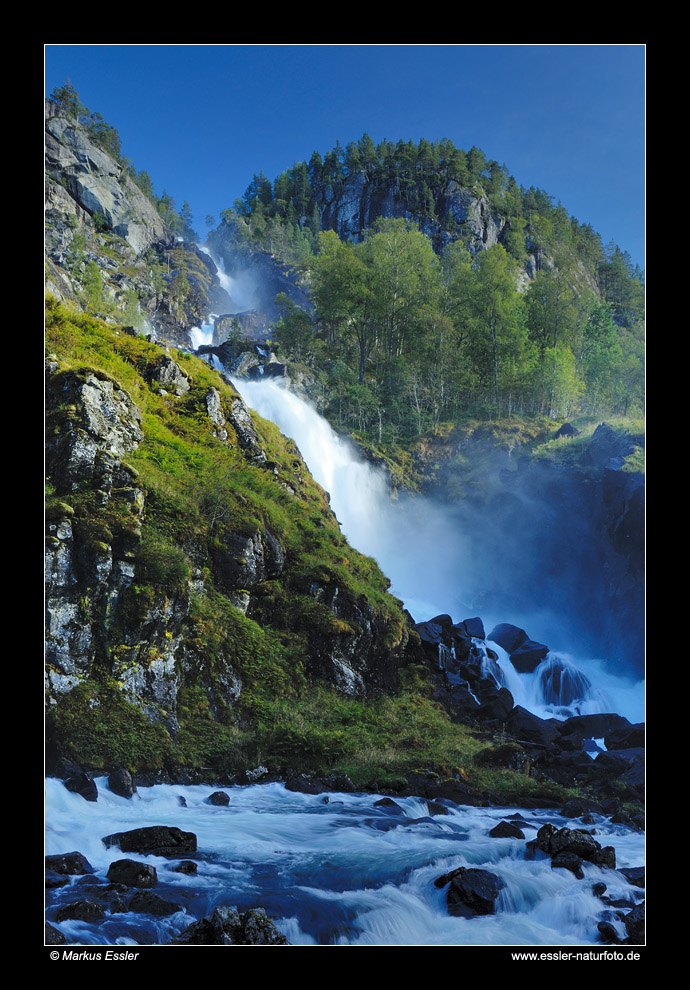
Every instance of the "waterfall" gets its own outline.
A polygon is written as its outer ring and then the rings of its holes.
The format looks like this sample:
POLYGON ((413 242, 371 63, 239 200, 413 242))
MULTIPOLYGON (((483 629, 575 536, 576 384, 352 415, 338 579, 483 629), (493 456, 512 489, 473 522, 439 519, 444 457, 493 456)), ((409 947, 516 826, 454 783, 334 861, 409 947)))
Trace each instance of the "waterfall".
MULTIPOLYGON (((361 552, 375 558, 392 583, 391 590, 419 622, 445 612, 461 619, 478 610, 472 604, 472 576, 477 564, 454 510, 422 496, 392 495, 383 472, 362 459, 354 446, 336 433, 320 414, 298 395, 274 381, 260 382, 232 379, 248 406, 274 423, 297 444, 314 478, 330 493, 332 507, 349 542, 361 552)), ((505 651, 492 642, 490 646, 498 656, 499 675, 492 660, 490 673, 512 692, 515 702, 545 718, 614 711, 635 722, 644 720, 644 684, 610 672, 602 660, 574 658, 575 649, 552 651, 533 674, 518 674, 505 651)), ((488 630, 498 622, 506 621, 506 616, 482 615, 488 630)), ((499 572, 501 560, 489 562, 499 572)))

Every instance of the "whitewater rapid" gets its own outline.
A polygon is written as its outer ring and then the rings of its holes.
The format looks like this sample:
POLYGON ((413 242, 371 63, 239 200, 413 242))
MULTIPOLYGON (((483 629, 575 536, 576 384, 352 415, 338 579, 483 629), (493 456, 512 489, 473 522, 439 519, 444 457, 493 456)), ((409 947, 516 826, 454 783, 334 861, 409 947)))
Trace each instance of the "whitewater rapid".
MULTIPOLYGON (((111 912, 96 925, 78 921, 61 921, 59 927, 69 940, 81 944, 163 944, 220 905, 235 905, 241 910, 262 906, 293 945, 599 945, 597 924, 605 919, 625 933, 615 911, 594 894, 593 885, 605 878, 608 896, 639 903, 645 892, 630 886, 621 873, 584 864, 585 879, 579 880, 567 869, 553 869, 547 856, 525 859, 525 840, 490 837, 489 832, 502 819, 519 817, 527 841, 545 822, 582 827, 549 811, 463 807, 444 802, 447 814, 435 814, 421 798, 396 798, 397 812, 375 805, 378 795, 334 793, 327 796, 292 793, 279 783, 224 788, 231 801, 226 808, 205 803, 215 787, 163 785, 142 788, 129 800, 108 791, 106 778, 97 778, 98 802, 91 803, 66 789, 60 780, 46 780, 47 821, 46 854, 80 850, 95 870, 94 879, 105 884, 109 864, 123 856, 118 848, 106 848, 101 837, 117 832, 162 823, 196 833, 198 873, 190 876, 171 869, 179 861, 156 856, 136 856, 157 868, 157 895, 180 906, 170 917, 111 912), (436 877, 460 866, 487 869, 504 880, 495 915, 467 919, 449 916, 444 890, 434 887, 436 877)), ((615 847, 618 869, 643 863, 643 835, 596 815, 597 842, 615 847)), ((84 878, 72 877, 72 888, 62 888, 46 919, 52 921, 61 899, 69 899, 84 878)))

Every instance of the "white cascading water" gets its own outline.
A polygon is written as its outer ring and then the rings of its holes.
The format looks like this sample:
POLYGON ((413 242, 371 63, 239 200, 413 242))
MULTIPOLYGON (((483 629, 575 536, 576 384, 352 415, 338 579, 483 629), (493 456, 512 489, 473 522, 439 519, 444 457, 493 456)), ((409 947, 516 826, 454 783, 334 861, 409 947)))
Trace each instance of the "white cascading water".
MULTIPOLYGON (((309 403, 276 382, 254 382, 232 379, 248 406, 280 427, 281 432, 295 440, 314 478, 330 493, 332 507, 349 542, 360 551, 375 558, 392 583, 391 592, 403 601, 417 622, 446 612, 457 621, 476 613, 471 604, 469 593, 463 593, 463 581, 473 568, 471 553, 447 509, 423 497, 402 496, 393 499, 382 471, 363 461, 353 446, 337 434, 309 403)), ((575 660, 564 653, 551 653, 533 674, 518 674, 500 645, 488 644, 498 655, 503 682, 518 703, 543 718, 614 711, 635 723, 644 719, 644 685, 606 671, 604 663, 586 658, 575 660), (554 692, 554 681, 560 690, 554 692)), ((495 623, 508 620, 502 616, 483 616, 487 633, 495 623)), ((531 637, 540 634, 529 628, 531 637)))
MULTIPOLYGON (((168 917, 113 912, 96 924, 62 920, 58 926, 71 942, 82 944, 163 944, 220 905, 235 905, 241 910, 262 906, 293 945, 597 945, 597 923, 605 919, 624 932, 615 912, 592 892, 603 872, 586 862, 582 881, 565 869, 552 869, 548 857, 525 858, 525 844, 545 822, 582 827, 551 812, 448 806, 448 814, 440 815, 419 798, 400 798, 398 815, 375 805, 377 795, 332 793, 328 796, 293 793, 276 783, 226 788, 231 804, 222 808, 205 803, 214 787, 165 785, 142 788, 129 800, 108 791, 106 778, 96 778, 99 800, 93 804, 66 790, 61 780, 46 781, 47 822, 46 855, 76 850, 85 855, 103 883, 110 863, 123 857, 118 848, 106 849, 101 837, 115 832, 164 823, 198 835, 197 875, 173 872, 177 861, 155 856, 135 856, 157 868, 156 894, 181 908, 168 917), (448 915, 444 890, 434 887, 435 878, 460 866, 489 870, 505 882, 494 915, 465 919, 448 915), (494 838, 488 833, 504 818, 519 816, 525 838, 494 838)), ((643 835, 596 815, 597 842, 615 847, 618 870, 643 863, 643 835)), ((608 896, 627 899, 631 906, 644 898, 644 891, 631 887, 620 873, 608 869, 605 876, 608 896)))

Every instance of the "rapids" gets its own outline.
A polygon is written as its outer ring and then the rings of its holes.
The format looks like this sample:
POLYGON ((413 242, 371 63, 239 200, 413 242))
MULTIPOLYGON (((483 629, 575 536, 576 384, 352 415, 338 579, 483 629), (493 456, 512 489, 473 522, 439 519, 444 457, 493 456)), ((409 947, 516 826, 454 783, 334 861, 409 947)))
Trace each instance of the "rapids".
MULTIPOLYGON (((61 781, 48 779, 46 854, 78 850, 86 856, 102 883, 110 863, 123 857, 119 849, 106 849, 100 838, 110 833, 164 822, 198 835, 198 875, 184 875, 170 869, 177 861, 155 856, 137 857, 155 866, 159 877, 156 893, 181 907, 170 917, 111 912, 97 925, 62 920, 59 927, 69 939, 82 944, 163 944, 219 905, 237 905, 240 910, 262 906, 293 945, 597 945, 597 923, 607 919, 620 926, 614 911, 593 893, 593 884, 605 879, 608 895, 639 903, 645 892, 629 885, 621 873, 584 864, 585 878, 579 881, 566 869, 552 869, 549 858, 524 859, 525 840, 490 837, 489 830, 506 817, 520 817, 525 838, 531 840, 544 822, 583 827, 547 811, 462 807, 446 802, 448 814, 431 814, 424 799, 398 798, 399 814, 375 805, 378 795, 334 793, 327 796, 291 793, 278 783, 225 787, 231 803, 223 808, 204 803, 215 787, 162 785, 141 789, 129 800, 108 791, 106 778, 97 778, 98 802, 91 803, 65 789, 61 781), (504 881, 495 914, 468 919, 448 916, 444 890, 434 887, 434 879, 459 865, 490 870, 504 881)), ((643 835, 596 815, 597 842, 615 847, 618 869, 643 862, 643 835)), ((71 885, 60 889, 46 919, 53 920, 58 903, 75 897, 81 878, 73 876, 71 885)), ((81 897, 96 888, 81 887, 81 897)))

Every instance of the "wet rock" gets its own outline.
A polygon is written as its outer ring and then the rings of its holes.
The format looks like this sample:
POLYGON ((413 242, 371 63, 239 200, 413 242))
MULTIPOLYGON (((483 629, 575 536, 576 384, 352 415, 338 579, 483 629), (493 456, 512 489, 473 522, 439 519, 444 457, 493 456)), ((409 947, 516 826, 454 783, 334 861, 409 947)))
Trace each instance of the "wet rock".
POLYGON ((501 623, 494 627, 489 633, 486 639, 496 643, 510 654, 518 649, 528 638, 527 634, 523 629, 508 623, 501 623))
POLYGON ((387 814, 405 816, 406 813, 400 805, 392 799, 388 797, 385 797, 374 802, 374 806, 379 808, 387 814))
POLYGON ((536 839, 527 843, 528 851, 538 849, 554 858, 562 854, 574 855, 595 865, 602 866, 615 869, 615 849, 611 846, 602 847, 590 833, 583 829, 571 829, 567 828, 557 829, 553 824, 545 824, 538 832, 536 839))
POLYGON ((176 945, 290 945, 287 940, 268 917, 263 909, 255 909, 241 913, 234 907, 217 907, 211 916, 194 923, 168 944, 176 945))
POLYGON ((136 791, 136 787, 131 774, 125 767, 118 767, 109 774, 108 779, 108 785, 111 792, 126 798, 131 798, 136 791))
POLYGON ((68 920, 78 920, 88 922, 93 922, 98 921, 105 917, 105 910, 102 905, 92 901, 84 900, 79 900, 63 906, 57 910, 55 918, 58 922, 68 920))
POLYGON ((473 638, 484 640, 485 638, 485 634, 483 622, 479 616, 466 619, 462 621, 468 635, 473 638))
POLYGON ((64 935, 59 930, 49 923, 45 921, 45 926, 44 945, 61 945, 66 944, 67 941, 64 935))
POLYGON ((230 802, 230 797, 225 791, 215 791, 207 798, 206 803, 216 806, 229 806, 230 802))
POLYGON ((624 916, 623 920, 630 944, 645 944, 645 904, 643 903, 634 908, 631 912, 624 916))
POLYGON ((630 884, 639 888, 644 889, 645 887, 645 873, 646 869, 643 865, 642 867, 624 868, 619 869, 618 872, 624 875, 630 884))
POLYGON ((567 818, 579 818, 588 813, 593 813, 603 815, 603 809, 600 803, 591 800, 579 798, 574 798, 567 803, 560 812, 561 816, 567 818))
POLYGON ((49 870, 45 872, 45 889, 56 889, 68 885, 70 881, 68 877, 49 870))
POLYGON ((98 797, 98 791, 94 780, 84 773, 81 773, 65 781, 65 786, 69 791, 80 794, 85 800, 95 802, 98 797))
POLYGON ((510 653, 510 660, 512 664, 519 673, 532 673, 547 655, 549 651, 549 647, 543 644, 530 640, 525 640, 516 651, 510 653))
POLYGON ((166 900, 150 890, 146 889, 140 889, 135 892, 130 899, 127 905, 127 910, 132 912, 150 914, 159 917, 168 916, 176 913, 182 909, 179 904, 166 900))
POLYGON ((551 863, 551 869, 563 868, 568 870, 574 874, 578 879, 583 879, 584 875, 582 868, 583 859, 573 852, 562 851, 553 856, 551 863))
POLYGON ((450 915, 469 918, 478 915, 486 915, 495 913, 495 902, 500 892, 505 886, 501 878, 488 871, 471 868, 460 867, 456 870, 441 876, 433 883, 438 888, 450 884, 446 897, 446 901, 450 915))
POLYGON ((512 736, 519 740, 534 743, 547 748, 552 747, 559 736, 559 730, 555 720, 544 720, 533 714, 521 706, 517 705, 512 710, 506 720, 506 731, 512 736))
POLYGON ((115 846, 119 847, 123 852, 133 852, 145 855, 152 855, 176 857, 180 855, 196 852, 197 848, 197 838, 194 833, 182 831, 178 827, 159 825, 130 830, 126 832, 113 833, 101 839, 108 848, 115 846))
POLYGON ((644 748, 646 739, 645 727, 645 723, 641 722, 608 731, 604 737, 604 742, 607 750, 621 750, 637 748, 644 748))
POLYGON ((94 869, 84 855, 77 851, 68 853, 53 855, 49 855, 45 857, 45 868, 57 874, 66 875, 81 875, 95 873, 94 869))
POLYGON ((515 824, 507 821, 502 821, 489 831, 489 835, 496 838, 513 838, 524 839, 524 834, 520 828, 515 824))
POLYGON ((124 885, 126 887, 151 888, 159 882, 156 869, 151 865, 128 859, 122 859, 112 863, 108 869, 107 876, 111 883, 124 885))
POLYGON ((198 867, 197 863, 187 860, 185 860, 172 867, 172 871, 183 874, 193 875, 197 873, 198 867))

